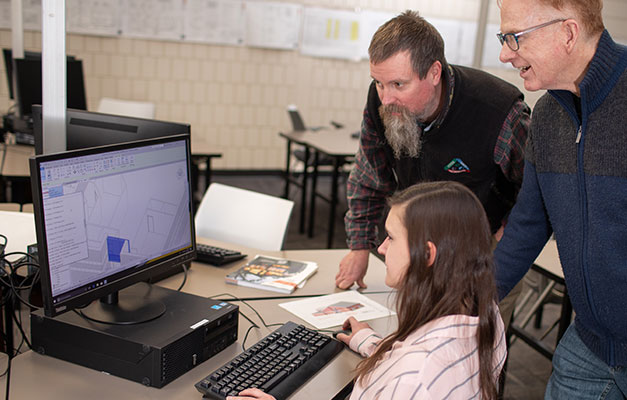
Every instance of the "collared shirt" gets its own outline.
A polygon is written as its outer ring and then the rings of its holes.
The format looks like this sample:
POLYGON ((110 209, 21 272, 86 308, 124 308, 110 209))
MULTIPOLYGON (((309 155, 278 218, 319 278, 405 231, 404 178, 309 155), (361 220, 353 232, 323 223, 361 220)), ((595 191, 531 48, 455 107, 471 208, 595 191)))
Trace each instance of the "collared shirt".
MULTIPOLYGON (((394 343, 390 351, 386 353, 364 383, 361 379, 356 381, 350 400, 375 399, 379 400, 392 399, 461 399, 480 398, 479 358, 476 335, 479 321, 478 317, 463 315, 450 315, 431 321, 412 333, 403 341, 394 343)), ((380 336, 370 329, 365 329, 356 333, 350 342, 350 348, 366 357, 372 354, 381 340, 380 336)), ((502 320, 498 317, 493 362, 493 369, 495 383, 498 378, 507 354, 505 336, 502 320)))
MULTIPOLYGON (((375 139, 377 135, 366 109, 363 117, 360 147, 356 155, 354 168, 349 178, 347 192, 350 208, 345 217, 345 223, 348 247, 353 250, 374 248, 378 246, 377 239, 378 225, 385 206, 385 200, 396 190, 396 182, 391 169, 387 162, 384 147, 375 139)), ((530 120, 530 109, 523 100, 517 100, 513 104, 503 123, 494 149, 493 158, 506 178, 520 187, 522 181, 524 162, 524 151, 530 120)), ((449 65, 444 78, 446 82, 446 101, 440 113, 427 129, 440 126, 446 118, 452 102, 455 88, 454 73, 449 65)))

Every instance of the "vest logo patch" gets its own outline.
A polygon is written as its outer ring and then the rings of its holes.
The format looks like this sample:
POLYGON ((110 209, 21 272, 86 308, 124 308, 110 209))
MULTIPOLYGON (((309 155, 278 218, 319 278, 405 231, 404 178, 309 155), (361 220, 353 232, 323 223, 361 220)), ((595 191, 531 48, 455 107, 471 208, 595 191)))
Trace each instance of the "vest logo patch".
POLYGON ((460 173, 469 173, 470 171, 469 167, 459 158, 455 158, 449 162, 444 168, 444 170, 449 171, 447 172, 455 174, 460 173))

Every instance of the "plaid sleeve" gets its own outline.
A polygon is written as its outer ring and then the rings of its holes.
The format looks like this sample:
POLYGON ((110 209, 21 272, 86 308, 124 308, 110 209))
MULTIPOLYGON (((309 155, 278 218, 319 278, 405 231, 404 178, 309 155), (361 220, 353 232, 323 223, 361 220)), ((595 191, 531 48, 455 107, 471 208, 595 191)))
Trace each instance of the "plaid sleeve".
POLYGON ((520 187, 522 182, 524 163, 524 151, 528 135, 530 120, 530 109, 526 103, 522 100, 517 100, 513 105, 502 126, 494 151, 494 162, 499 165, 506 178, 520 187))
POLYGON ((364 111, 364 118, 362 124, 360 139, 360 146, 355 160, 355 164, 349 176, 347 186, 347 194, 349 210, 345 216, 345 223, 348 247, 353 250, 362 249, 370 249, 377 246, 376 240, 378 232, 378 227, 385 204, 385 199, 394 191, 396 184, 392 170, 387 163, 384 149, 384 145, 378 137, 373 127, 367 111, 364 111))

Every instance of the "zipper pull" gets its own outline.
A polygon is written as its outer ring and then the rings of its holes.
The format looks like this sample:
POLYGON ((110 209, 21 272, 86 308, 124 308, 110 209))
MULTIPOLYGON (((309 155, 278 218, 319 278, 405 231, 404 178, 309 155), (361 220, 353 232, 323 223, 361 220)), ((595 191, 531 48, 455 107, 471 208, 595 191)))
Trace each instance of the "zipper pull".
POLYGON ((576 139, 576 143, 578 144, 580 142, 582 133, 582 128, 580 124, 578 131, 576 139))

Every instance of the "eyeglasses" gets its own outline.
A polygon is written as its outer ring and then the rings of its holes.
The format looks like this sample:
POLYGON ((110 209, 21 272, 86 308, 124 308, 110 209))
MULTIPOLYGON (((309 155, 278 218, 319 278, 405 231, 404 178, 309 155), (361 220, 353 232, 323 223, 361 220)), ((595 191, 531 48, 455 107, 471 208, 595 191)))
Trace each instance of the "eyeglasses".
POLYGON ((504 34, 500 32, 496 34, 502 46, 506 42, 508 46, 512 51, 517 51, 519 48, 518 38, 521 36, 542 28, 556 23, 565 21, 567 19, 557 19, 532 27, 517 33, 508 33, 504 34))

